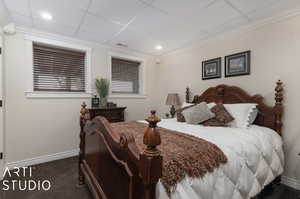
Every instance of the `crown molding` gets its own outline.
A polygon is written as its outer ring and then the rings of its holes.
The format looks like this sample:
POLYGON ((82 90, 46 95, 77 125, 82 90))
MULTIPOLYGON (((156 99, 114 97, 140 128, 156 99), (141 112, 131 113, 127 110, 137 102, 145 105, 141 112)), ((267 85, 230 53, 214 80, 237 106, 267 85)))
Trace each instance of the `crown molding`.
POLYGON ((63 42, 78 44, 88 46, 92 48, 103 48, 107 50, 114 51, 119 51, 123 53, 131 54, 134 53, 139 55, 148 56, 156 56, 156 55, 149 53, 144 52, 128 48, 129 49, 120 48, 122 47, 117 47, 100 43, 98 42, 92 42, 71 37, 61 35, 42 31, 33 28, 29 28, 22 26, 16 26, 16 32, 21 33, 22 33, 27 37, 37 37, 47 39, 55 40, 63 42))
POLYGON ((75 43, 92 47, 97 47, 109 49, 111 46, 106 45, 98 43, 91 42, 83 40, 77 39, 70 37, 61 35, 37 30, 32 28, 28 28, 23 26, 16 26, 16 31, 25 35, 25 37, 37 37, 47 39, 55 40, 63 42, 74 43, 75 43))
POLYGON ((177 49, 171 50, 162 54, 161 56, 165 56, 182 51, 183 51, 194 48, 200 47, 212 41, 218 40, 222 40, 244 34, 264 27, 272 24, 281 22, 289 19, 296 16, 300 15, 300 7, 296 7, 296 8, 288 10, 283 12, 261 20, 250 23, 240 27, 233 30, 226 30, 226 29, 220 33, 213 34, 209 34, 205 37, 199 40, 194 40, 189 42, 183 46, 178 47, 177 49))

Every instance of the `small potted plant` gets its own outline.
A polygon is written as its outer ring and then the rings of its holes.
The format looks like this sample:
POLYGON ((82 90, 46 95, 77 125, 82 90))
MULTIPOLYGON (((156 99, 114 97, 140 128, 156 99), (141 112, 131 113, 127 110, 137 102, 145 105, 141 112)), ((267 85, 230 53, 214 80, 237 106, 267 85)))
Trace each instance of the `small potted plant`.
POLYGON ((100 99, 100 106, 105 107, 107 104, 107 98, 109 93, 109 89, 110 83, 108 79, 104 78, 96 78, 96 83, 95 81, 97 91, 99 95, 100 99))

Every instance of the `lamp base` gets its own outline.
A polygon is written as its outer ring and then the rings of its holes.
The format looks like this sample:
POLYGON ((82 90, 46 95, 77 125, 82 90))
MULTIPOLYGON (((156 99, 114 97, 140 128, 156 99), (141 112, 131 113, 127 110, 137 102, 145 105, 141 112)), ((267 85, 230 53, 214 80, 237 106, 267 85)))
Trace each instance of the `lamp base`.
POLYGON ((174 105, 172 105, 170 109, 170 113, 172 118, 174 118, 176 111, 174 105))

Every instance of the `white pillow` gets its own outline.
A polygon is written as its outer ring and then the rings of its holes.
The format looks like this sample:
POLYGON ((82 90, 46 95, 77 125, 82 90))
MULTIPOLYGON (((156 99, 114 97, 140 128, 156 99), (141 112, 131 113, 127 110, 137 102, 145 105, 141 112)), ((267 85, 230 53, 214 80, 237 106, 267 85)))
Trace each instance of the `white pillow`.
POLYGON ((249 119, 249 123, 250 125, 253 124, 258 114, 258 109, 256 108, 254 109, 253 110, 250 114, 249 119))
POLYGON ((257 104, 252 104, 243 103, 239 104, 224 104, 225 107, 227 111, 231 114, 234 119, 235 120, 229 123, 229 124, 231 127, 240 128, 246 128, 250 126, 250 119, 251 114, 256 108, 257 104))

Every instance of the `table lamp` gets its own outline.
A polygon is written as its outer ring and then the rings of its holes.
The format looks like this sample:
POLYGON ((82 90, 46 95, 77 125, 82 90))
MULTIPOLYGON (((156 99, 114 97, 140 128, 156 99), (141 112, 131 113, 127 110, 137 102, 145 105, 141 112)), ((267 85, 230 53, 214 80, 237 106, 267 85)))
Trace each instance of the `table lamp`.
POLYGON ((166 105, 170 105, 171 106, 170 111, 170 115, 171 113, 172 118, 174 118, 176 110, 175 111, 175 106, 180 105, 180 102, 179 97, 177 93, 169 93, 166 100, 166 105))

